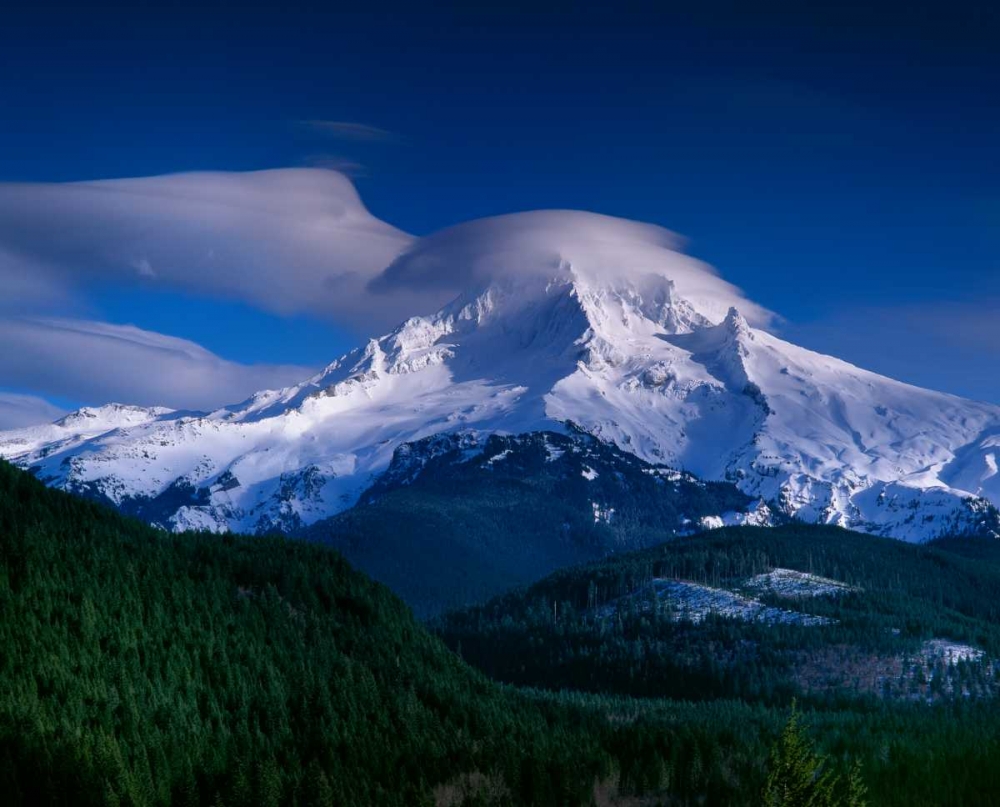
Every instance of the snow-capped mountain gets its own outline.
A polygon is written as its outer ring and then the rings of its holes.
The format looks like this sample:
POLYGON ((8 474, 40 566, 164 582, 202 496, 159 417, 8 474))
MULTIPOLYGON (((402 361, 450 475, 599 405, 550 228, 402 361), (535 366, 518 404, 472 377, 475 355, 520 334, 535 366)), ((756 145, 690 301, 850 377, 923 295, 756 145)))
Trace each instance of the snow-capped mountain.
POLYGON ((1000 489, 1000 408, 910 386, 787 343, 766 330, 769 315, 705 266, 677 252, 672 235, 658 228, 582 213, 552 211, 508 216, 469 223, 420 240, 385 270, 372 289, 436 285, 462 291, 438 313, 410 318, 390 333, 359 347, 295 387, 257 393, 250 400, 206 414, 116 406, 82 410, 51 425, 0 434, 0 453, 56 486, 100 496, 170 528, 262 530, 299 528, 349 508, 388 466, 398 447, 440 433, 520 433, 580 428, 650 463, 670 466, 707 480, 731 480, 744 492, 791 516, 919 542, 947 532, 987 533, 996 528, 1000 489))

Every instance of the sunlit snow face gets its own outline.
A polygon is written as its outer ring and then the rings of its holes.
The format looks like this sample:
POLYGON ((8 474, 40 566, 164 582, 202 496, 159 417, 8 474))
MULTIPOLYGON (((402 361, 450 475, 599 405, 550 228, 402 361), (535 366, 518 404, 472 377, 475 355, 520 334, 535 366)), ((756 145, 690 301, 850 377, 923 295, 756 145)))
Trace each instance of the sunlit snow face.
POLYGON ((669 278, 679 294, 710 320, 721 321, 731 307, 737 307, 754 325, 765 325, 774 318, 769 311, 747 299, 738 288, 720 278, 711 267, 679 251, 681 238, 658 226, 579 211, 534 211, 478 220, 449 228, 418 241, 369 284, 372 290, 388 294, 401 289, 446 289, 455 293, 500 280, 556 279, 565 276, 588 286, 634 282, 651 274, 669 278))

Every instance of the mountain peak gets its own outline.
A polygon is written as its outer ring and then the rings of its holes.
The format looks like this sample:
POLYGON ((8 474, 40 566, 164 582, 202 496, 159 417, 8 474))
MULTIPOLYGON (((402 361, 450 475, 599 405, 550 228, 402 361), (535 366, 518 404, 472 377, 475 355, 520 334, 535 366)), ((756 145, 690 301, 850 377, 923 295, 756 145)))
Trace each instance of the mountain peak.
POLYGON ((740 312, 735 306, 731 306, 728 311, 724 323, 726 329, 735 336, 746 336, 752 338, 750 325, 740 312))
POLYGON ((123 425, 146 420, 173 411, 164 407, 147 407, 113 402, 96 407, 86 406, 69 413, 56 421, 56 425, 71 427, 83 423, 118 424, 123 425))
POLYGON ((678 252, 676 237, 660 228, 572 211, 543 211, 471 222, 419 240, 390 266, 379 281, 388 287, 425 284, 457 288, 451 303, 432 314, 410 317, 389 333, 370 340, 295 387, 259 393, 245 402, 204 416, 150 409, 105 421, 84 415, 40 430, 0 436, 0 452, 56 485, 120 500, 164 501, 165 526, 265 530, 278 525, 307 524, 348 508, 388 467, 395 450, 405 443, 461 432, 518 434, 579 428, 652 464, 671 466, 707 480, 727 480, 784 514, 914 540, 981 528, 984 499, 1000 503, 996 474, 1000 409, 901 384, 779 340, 761 327, 768 314, 704 265, 678 252))

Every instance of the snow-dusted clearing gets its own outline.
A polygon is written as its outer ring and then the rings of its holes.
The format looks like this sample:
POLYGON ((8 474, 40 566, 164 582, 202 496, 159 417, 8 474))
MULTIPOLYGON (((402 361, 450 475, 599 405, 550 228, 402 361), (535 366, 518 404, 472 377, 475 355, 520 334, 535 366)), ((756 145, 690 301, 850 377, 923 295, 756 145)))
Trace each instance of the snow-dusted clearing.
POLYGON ((943 661, 947 664, 952 665, 962 662, 975 662, 982 661, 985 656, 984 651, 969 645, 955 642, 945 639, 933 639, 925 642, 921 647, 920 656, 927 662, 943 661))
POLYGON ((924 642, 915 649, 901 652, 879 652, 859 647, 835 645, 799 652, 794 674, 798 683, 808 691, 818 692, 849 689, 867 693, 889 700, 904 700, 931 704, 957 698, 996 698, 1000 693, 996 676, 996 662, 976 647, 946 639, 936 638, 924 642), (964 665, 974 665, 975 669, 969 669, 964 665))
POLYGON ((834 621, 828 618, 769 606, 755 599, 731 590, 712 587, 694 582, 665 578, 655 578, 645 587, 600 609, 599 614, 606 617, 633 607, 643 610, 651 609, 655 603, 659 607, 667 607, 675 620, 699 623, 710 615, 766 624, 793 624, 814 626, 830 624, 834 621))
POLYGON ((785 342, 765 330, 770 315, 704 265, 676 251, 677 238, 660 228, 585 213, 546 211, 471 222, 418 240, 386 269, 374 285, 415 290, 430 282, 457 291, 457 299, 434 314, 410 318, 389 334, 369 341, 299 385, 257 394, 245 402, 204 414, 102 407, 67 417, 57 425, 0 433, 0 453, 59 487, 103 494, 114 502, 158 500, 164 526, 255 531, 303 526, 348 508, 385 468, 399 445, 441 433, 561 431, 569 422, 654 464, 669 466, 708 480, 729 480, 762 503, 753 514, 719 514, 701 526, 770 522, 770 507, 809 522, 829 523, 912 541, 1000 529, 1000 518, 988 502, 1000 503, 996 456, 1000 430, 1000 408, 909 386, 785 342))
POLYGON ((767 573, 761 574, 747 580, 744 586, 748 589, 790 598, 807 598, 823 596, 837 596, 860 590, 842 582, 790 569, 777 568, 767 573))

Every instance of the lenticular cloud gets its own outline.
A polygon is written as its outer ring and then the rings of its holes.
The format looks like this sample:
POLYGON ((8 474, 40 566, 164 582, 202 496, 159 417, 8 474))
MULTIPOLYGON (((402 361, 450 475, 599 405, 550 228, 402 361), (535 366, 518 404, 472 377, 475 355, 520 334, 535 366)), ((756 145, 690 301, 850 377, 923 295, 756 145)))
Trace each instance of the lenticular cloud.
POLYGON ((312 168, 235 173, 210 172, 58 184, 0 183, 0 283, 8 292, 0 302, 0 312, 61 306, 79 290, 96 281, 153 285, 240 300, 277 314, 315 314, 371 335, 413 315, 431 313, 459 293, 491 279, 572 271, 595 280, 640 273, 665 275, 712 319, 722 319, 730 305, 737 305, 750 320, 760 325, 770 317, 706 265, 681 252, 681 238, 658 226, 577 211, 535 211, 472 221, 417 239, 370 215, 349 179, 336 171, 312 168))
POLYGON ((350 181, 340 173, 319 169, 286 169, 245 173, 211 172, 59 184, 0 183, 0 281, 6 289, 21 289, 13 299, 8 294, 0 309, 42 303, 98 280, 122 283, 144 283, 237 299, 278 314, 311 313, 355 325, 388 324, 418 308, 438 303, 413 292, 378 301, 377 309, 366 299, 365 286, 413 241, 410 236, 369 214, 350 181))
POLYGON ((0 430, 18 429, 25 427, 48 423, 65 414, 65 411, 45 400, 36 396, 17 393, 0 392, 0 430))
POLYGON ((569 273, 591 282, 635 279, 645 275, 661 275, 672 281, 678 292, 710 320, 721 321, 730 307, 738 307, 747 319, 757 325, 767 324, 774 315, 746 298, 738 288, 720 278, 712 267, 681 252, 682 238, 659 226, 580 211, 545 210, 506 215, 460 224, 418 240, 368 285, 373 291, 390 294, 406 291, 438 291, 452 295, 504 278, 556 278, 569 273))

